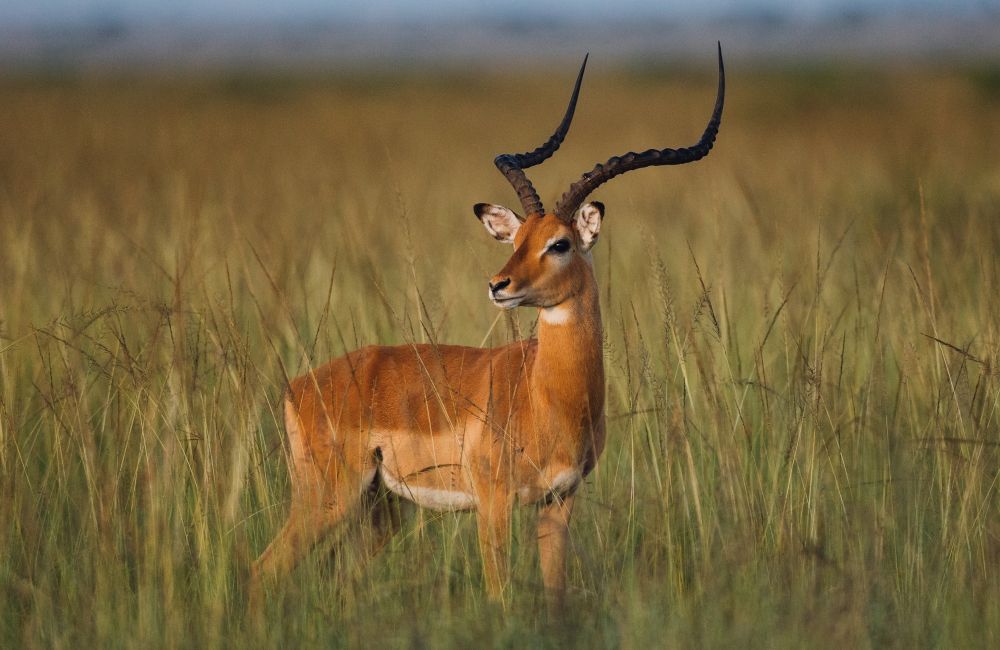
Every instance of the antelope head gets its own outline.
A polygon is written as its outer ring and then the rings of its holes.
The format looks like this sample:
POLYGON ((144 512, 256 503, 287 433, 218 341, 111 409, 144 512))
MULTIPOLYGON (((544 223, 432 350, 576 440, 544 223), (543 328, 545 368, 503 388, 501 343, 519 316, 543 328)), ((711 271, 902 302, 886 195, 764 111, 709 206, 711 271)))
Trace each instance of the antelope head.
POLYGON ((514 246, 514 253, 500 272, 489 280, 489 297, 498 307, 509 309, 519 306, 554 307, 576 294, 592 274, 588 272, 592 265, 590 250, 596 242, 605 212, 604 204, 584 201, 600 185, 623 173, 648 166, 686 164, 708 156, 718 132, 724 106, 725 76, 720 43, 718 49, 718 89, 714 110, 702 137, 694 146, 677 149, 650 149, 640 153, 630 152, 597 165, 569 187, 550 214, 545 211, 540 198, 524 171, 552 156, 564 140, 572 121, 587 61, 585 57, 577 78, 566 112, 560 124, 548 141, 533 151, 521 154, 501 154, 493 161, 518 194, 525 217, 501 205, 481 203, 474 205, 474 213, 494 238, 514 246))

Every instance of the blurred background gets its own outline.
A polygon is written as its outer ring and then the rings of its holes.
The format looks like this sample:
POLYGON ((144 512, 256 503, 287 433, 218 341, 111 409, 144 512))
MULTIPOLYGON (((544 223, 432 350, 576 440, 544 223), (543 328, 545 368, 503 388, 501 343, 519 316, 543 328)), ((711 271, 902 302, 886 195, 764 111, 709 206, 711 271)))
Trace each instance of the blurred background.
POLYGON ((503 64, 555 57, 575 57, 587 50, 604 60, 703 56, 706 43, 721 39, 735 59, 831 58, 846 59, 970 59, 1000 55, 1000 2, 994 0, 713 0, 669 2, 654 0, 583 0, 552 3, 521 0, 490 4, 471 0, 385 0, 325 2, 321 0, 290 0, 280 3, 257 0, 222 0, 211 3, 188 0, 166 3, 155 0, 9 0, 0 5, 0 62, 5 66, 70 66, 76 68, 151 67, 253 67, 394 65, 434 61, 435 65, 503 64))
POLYGON ((978 0, 758 0, 529 2, 250 0, 1 0, 0 28, 0 648, 172 647, 963 648, 1000 647, 1000 90, 1000 2, 978 0), (690 166, 638 170, 594 192, 609 208, 594 256, 605 326, 608 447, 577 499, 569 561, 569 609, 565 622, 545 619, 531 507, 515 515, 511 604, 506 610, 485 601, 473 517, 423 511, 367 568, 353 529, 333 554, 318 552, 271 592, 261 617, 246 615, 248 566, 284 524, 291 495, 280 401, 288 378, 362 345, 432 342, 493 346, 532 335, 535 311, 499 312, 486 301, 486 281, 510 255, 474 221, 471 207, 482 200, 516 206, 516 195, 491 163, 497 152, 524 151, 543 142, 560 119, 583 52, 592 53, 572 130, 557 155, 529 172, 547 206, 594 163, 628 150, 692 144, 704 128, 716 96, 715 41, 726 53, 727 97, 719 139, 708 158, 690 166))

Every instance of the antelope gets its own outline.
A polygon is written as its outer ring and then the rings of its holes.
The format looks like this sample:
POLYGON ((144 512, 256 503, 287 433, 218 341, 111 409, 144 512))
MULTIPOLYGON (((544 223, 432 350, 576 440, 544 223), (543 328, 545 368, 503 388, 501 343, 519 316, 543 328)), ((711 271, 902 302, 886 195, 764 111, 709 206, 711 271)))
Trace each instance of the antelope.
POLYGON ((499 308, 533 307, 538 310, 537 337, 490 349, 438 344, 363 347, 290 381, 282 401, 289 448, 292 491, 290 514, 284 527, 251 568, 255 594, 264 578, 288 574, 302 557, 348 518, 357 517, 367 528, 365 557, 373 557, 401 527, 400 500, 433 510, 476 510, 479 546, 488 597, 503 604, 507 596, 510 523, 514 505, 538 505, 537 540, 544 590, 549 607, 559 610, 565 595, 565 556, 575 492, 595 467, 605 445, 605 377, 602 354, 602 321, 591 252, 599 233, 606 208, 600 201, 584 202, 596 188, 618 175, 647 166, 685 164, 705 158, 715 142, 723 111, 726 78, 719 44, 717 96, 712 116, 699 141, 691 147, 630 152, 597 165, 565 191, 553 212, 547 212, 524 170, 552 157, 565 138, 574 115, 587 60, 582 63, 563 119, 548 141, 529 153, 498 155, 493 162, 517 192, 525 216, 496 204, 476 203, 474 213, 493 237, 513 247, 513 253, 501 271, 488 281, 488 298, 499 308))

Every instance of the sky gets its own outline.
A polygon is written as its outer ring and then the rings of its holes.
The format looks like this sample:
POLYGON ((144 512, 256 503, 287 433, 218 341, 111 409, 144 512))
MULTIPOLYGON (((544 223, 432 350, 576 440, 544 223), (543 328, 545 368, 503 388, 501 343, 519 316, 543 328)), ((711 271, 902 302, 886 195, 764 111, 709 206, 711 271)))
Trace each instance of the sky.
POLYGON ((1000 61, 1000 0, 579 0, 554 2, 545 0, 0 0, 0 67, 67 66, 85 69, 163 67, 191 68, 272 66, 277 69, 304 65, 371 66, 421 62, 508 63, 519 57, 576 60, 582 47, 605 59, 682 59, 699 56, 704 43, 722 39, 731 54, 742 59, 853 57, 861 59, 958 58, 1000 61))
POLYGON ((949 13, 986 10, 1000 13, 1000 0, 614 0, 576 0, 572 2, 543 2, 539 0, 507 0, 497 3, 478 0, 260 0, 84 0, 3 0, 0 4, 0 26, 59 24, 94 21, 120 20, 126 22, 234 22, 315 19, 377 21, 391 19, 403 21, 439 21, 449 19, 470 19, 497 16, 562 16, 584 18, 614 17, 626 20, 648 17, 675 18, 693 18, 759 12, 772 12, 807 19, 844 11, 889 12, 918 10, 949 13))

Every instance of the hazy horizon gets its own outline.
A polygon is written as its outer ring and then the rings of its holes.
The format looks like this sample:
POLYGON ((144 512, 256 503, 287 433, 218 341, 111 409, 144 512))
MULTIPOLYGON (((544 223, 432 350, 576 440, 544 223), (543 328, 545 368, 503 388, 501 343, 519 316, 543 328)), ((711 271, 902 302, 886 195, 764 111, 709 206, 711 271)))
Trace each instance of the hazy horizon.
POLYGON ((131 24, 166 23, 233 23, 312 20, 329 20, 345 22, 377 22, 381 21, 430 22, 492 18, 558 18, 575 21, 615 18, 623 20, 650 18, 684 20, 754 15, 769 15, 802 20, 817 20, 845 14, 879 15, 912 14, 965 15, 983 13, 1000 13, 1000 0, 707 0, 664 3, 654 0, 619 0, 612 5, 600 0, 578 0, 572 3, 551 3, 543 5, 527 0, 510 0, 501 5, 487 4, 471 0, 375 0, 332 4, 325 0, 288 0, 280 5, 262 0, 221 0, 208 4, 193 0, 179 0, 166 4, 155 0, 9 0, 0 6, 0 23, 8 28, 38 27, 48 25, 68 25, 115 21, 131 24))
POLYGON ((0 65, 10 70, 54 67, 97 70, 166 68, 171 69, 283 69, 425 65, 501 65, 506 63, 575 60, 586 50, 602 61, 710 61, 712 43, 720 39, 735 60, 904 60, 1000 62, 1000 0, 930 0, 877 2, 873 0, 761 0, 752 2, 706 0, 665 5, 651 0, 621 0, 610 7, 595 0, 579 0, 570 6, 548 4, 542 7, 520 0, 492 6, 466 0, 375 0, 331 6, 318 0, 290 0, 279 7, 257 0, 221 0, 209 6, 186 0, 166 5, 150 0, 117 1, 11 0, 0 8, 0 65))

